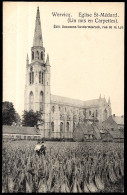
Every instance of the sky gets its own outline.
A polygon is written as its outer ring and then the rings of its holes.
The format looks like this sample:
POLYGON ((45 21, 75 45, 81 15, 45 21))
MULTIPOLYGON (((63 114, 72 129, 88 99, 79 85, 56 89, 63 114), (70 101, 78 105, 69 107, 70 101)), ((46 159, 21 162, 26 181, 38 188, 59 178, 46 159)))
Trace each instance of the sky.
MULTIPOLYGON (((98 12, 118 14, 118 26, 124 26, 124 3, 81 3, 77 2, 73 3, 49 2, 4 2, 3 5, 3 101, 12 101, 16 110, 21 116, 23 114, 24 106, 24 94, 26 74, 26 57, 28 52, 30 63, 31 61, 31 48, 33 45, 33 41, 37 8, 39 5, 43 42, 46 52, 46 56, 48 52, 51 68, 51 94, 83 100, 97 99, 100 96, 105 97, 107 101, 110 96, 112 110, 112 114, 120 116, 124 114, 124 29, 103 29, 69 28, 53 28, 53 25, 86 25, 92 25, 87 23, 77 23, 79 12, 84 13, 91 13, 98 12), (70 13, 72 19, 76 19, 76 23, 73 22, 69 23, 67 21, 68 17, 53 17, 52 12, 65 13, 70 13)), ((91 24, 105 26, 108 24, 96 23, 91 24)), ((85 20, 89 18, 81 18, 85 20)), ((117 24, 109 24, 115 26, 117 24)))

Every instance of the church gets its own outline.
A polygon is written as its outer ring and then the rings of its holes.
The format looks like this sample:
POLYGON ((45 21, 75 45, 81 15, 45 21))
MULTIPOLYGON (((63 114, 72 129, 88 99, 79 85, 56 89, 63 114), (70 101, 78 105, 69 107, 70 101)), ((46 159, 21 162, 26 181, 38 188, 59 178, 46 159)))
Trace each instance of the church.
POLYGON ((31 62, 29 62, 29 58, 27 54, 26 65, 26 80, 24 98, 24 109, 28 111, 30 110, 37 111, 41 111, 44 122, 39 128, 41 132, 42 137, 54 137, 58 138, 63 137, 71 138, 74 130, 77 125, 85 120, 89 121, 96 120, 102 122, 106 120, 112 114, 110 98, 106 102, 105 96, 103 99, 101 96, 96 99, 85 101, 64 97, 58 96, 51 94, 50 89, 50 67, 51 67, 49 59, 49 55, 45 56, 45 48, 43 47, 43 43, 39 8, 38 6, 36 16, 35 29, 33 41, 33 45, 31 48, 31 62))

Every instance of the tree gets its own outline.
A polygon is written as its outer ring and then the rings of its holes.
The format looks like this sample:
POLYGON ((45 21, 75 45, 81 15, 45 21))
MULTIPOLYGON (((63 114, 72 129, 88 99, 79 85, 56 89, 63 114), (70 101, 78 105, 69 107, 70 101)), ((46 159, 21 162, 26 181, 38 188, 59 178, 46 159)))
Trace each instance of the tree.
POLYGON ((18 113, 16 113, 14 106, 12 102, 11 102, 6 101, 2 103, 2 121, 3 125, 12 125, 13 122, 17 123, 17 116, 19 116, 18 113))
POLYGON ((24 126, 28 126, 32 127, 36 125, 37 125, 37 123, 40 119, 41 121, 41 112, 38 111, 34 112, 33 110, 27 111, 25 110, 23 115, 21 116, 23 117, 22 124, 24 126))

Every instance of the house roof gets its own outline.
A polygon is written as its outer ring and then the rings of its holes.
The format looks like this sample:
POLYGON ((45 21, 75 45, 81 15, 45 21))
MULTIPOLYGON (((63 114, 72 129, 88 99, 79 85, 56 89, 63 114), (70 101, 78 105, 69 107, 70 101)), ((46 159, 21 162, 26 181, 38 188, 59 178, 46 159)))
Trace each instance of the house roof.
POLYGON ((107 130, 114 139, 119 138, 123 139, 124 137, 124 135, 118 130, 113 130, 113 131, 108 129, 107 130))
POLYGON ((27 127, 13 126, 8 126, 4 125, 3 124, 2 129, 3 134, 18 134, 33 135, 40 135, 40 130, 39 132, 36 128, 32 127, 27 127))
POLYGON ((83 133, 88 135, 89 133, 89 135, 94 134, 93 129, 91 124, 85 123, 81 123, 80 125, 79 123, 81 130, 82 128, 83 133))
POLYGON ((120 116, 112 116, 113 119, 117 124, 124 125, 124 118, 120 116))
MULTIPOLYGON (((100 99, 95 99, 84 101, 71 98, 65 97, 54 95, 51 94, 51 102, 54 103, 66 104, 66 105, 68 104, 73 106, 74 104, 74 106, 85 107, 94 106, 98 106, 100 103, 100 99)), ((105 98, 101 98, 101 102, 102 102, 106 101, 105 98)))

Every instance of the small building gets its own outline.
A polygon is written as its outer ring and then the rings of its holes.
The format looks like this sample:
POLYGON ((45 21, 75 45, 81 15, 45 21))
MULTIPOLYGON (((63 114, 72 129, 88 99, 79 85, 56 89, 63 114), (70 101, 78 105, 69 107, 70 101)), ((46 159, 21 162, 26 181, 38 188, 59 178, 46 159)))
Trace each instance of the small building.
POLYGON ((115 115, 114 113, 112 117, 113 119, 116 123, 119 130, 123 133, 124 133, 124 116, 123 115, 121 116, 115 116, 115 115))
POLYGON ((40 131, 34 127, 27 127, 15 126, 11 126, 3 125, 2 127, 3 139, 21 140, 39 140, 41 137, 40 131))
POLYGON ((76 127, 73 133, 73 139, 76 141, 88 141, 97 140, 97 138, 93 128, 92 125, 87 122, 81 122, 83 123, 79 123, 76 127))
POLYGON ((109 133, 112 137, 114 141, 124 141, 124 136, 122 132, 120 130, 121 127, 120 124, 122 120, 118 117, 112 116, 111 115, 108 119, 102 122, 103 130, 104 130, 109 133))

